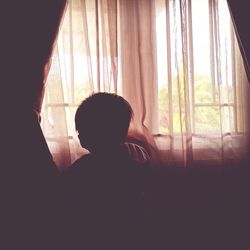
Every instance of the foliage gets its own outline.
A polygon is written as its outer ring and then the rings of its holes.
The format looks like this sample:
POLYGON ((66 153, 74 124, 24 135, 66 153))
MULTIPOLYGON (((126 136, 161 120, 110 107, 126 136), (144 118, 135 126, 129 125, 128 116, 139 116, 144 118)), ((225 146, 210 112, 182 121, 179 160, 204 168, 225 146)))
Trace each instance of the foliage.
POLYGON ((168 83, 159 87, 159 103, 160 125, 160 133, 166 133, 170 132, 171 124, 174 133, 185 132, 186 126, 186 120, 185 116, 186 112, 193 118, 192 131, 194 133, 200 133, 219 132, 221 125, 221 112, 219 103, 223 104, 226 103, 233 103, 233 86, 228 84, 222 84, 213 88, 211 77, 206 75, 195 75, 194 82, 194 107, 192 107, 192 90, 190 85, 184 86, 183 74, 180 74, 179 78, 173 76, 172 85, 172 102, 171 104, 172 108, 170 111, 170 97, 168 91, 168 83), (186 109, 188 104, 190 104, 191 115, 186 109), (185 99, 189 99, 189 102, 185 103, 185 99), (171 115, 173 119, 170 121, 171 115))

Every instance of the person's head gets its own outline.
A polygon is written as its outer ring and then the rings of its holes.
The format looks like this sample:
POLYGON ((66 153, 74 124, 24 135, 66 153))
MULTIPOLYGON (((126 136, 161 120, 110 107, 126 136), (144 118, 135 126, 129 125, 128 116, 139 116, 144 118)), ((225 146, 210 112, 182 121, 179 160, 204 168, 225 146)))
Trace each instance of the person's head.
POLYGON ((132 109, 129 103, 122 97, 115 94, 105 93, 96 93, 85 99, 79 106, 76 113, 75 117, 75 121, 76 129, 79 134, 79 139, 82 146, 87 149, 91 152, 102 151, 119 146, 120 144, 124 143, 128 130, 132 115, 132 109))

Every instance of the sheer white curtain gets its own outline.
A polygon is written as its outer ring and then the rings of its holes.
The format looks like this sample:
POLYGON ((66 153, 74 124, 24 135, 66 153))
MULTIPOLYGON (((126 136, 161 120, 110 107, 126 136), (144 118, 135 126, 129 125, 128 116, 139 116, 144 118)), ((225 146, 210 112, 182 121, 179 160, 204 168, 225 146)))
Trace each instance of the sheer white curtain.
POLYGON ((249 85, 246 79, 241 56, 238 49, 227 6, 226 0, 84 0, 70 0, 68 6, 58 39, 57 46, 52 59, 52 65, 48 79, 42 114, 42 127, 55 160, 59 167, 64 168, 85 152, 80 146, 74 130, 74 114, 78 104, 91 93, 101 91, 114 92, 124 96, 130 103, 134 111, 134 118, 130 129, 130 133, 148 144, 154 159, 165 165, 220 164, 230 164, 243 160, 248 151, 249 111, 249 85))

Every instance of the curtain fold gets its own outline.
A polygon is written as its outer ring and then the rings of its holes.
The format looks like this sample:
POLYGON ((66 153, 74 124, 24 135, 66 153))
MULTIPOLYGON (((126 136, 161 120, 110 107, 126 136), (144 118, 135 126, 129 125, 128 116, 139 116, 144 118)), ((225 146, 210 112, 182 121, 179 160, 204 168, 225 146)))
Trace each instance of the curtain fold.
POLYGON ((121 56, 122 86, 122 92, 124 96, 130 103, 134 111, 134 117, 138 120, 136 126, 138 127, 142 125, 147 127, 152 133, 157 133, 158 127, 157 120, 158 122, 157 95, 157 76, 156 53, 156 37, 154 21, 155 20, 154 5, 154 1, 124 1, 120 1, 120 41, 121 56))
POLYGON ((79 103, 91 93, 102 91, 118 93, 127 99, 133 108, 134 115, 129 134, 143 142, 149 149, 155 163, 165 166, 221 165, 236 165, 246 157, 249 146, 248 136, 249 132, 249 102, 247 96, 249 89, 237 41, 230 17, 226 0, 219 1, 215 0, 170 0, 128 0, 95 0, 71 0, 62 26, 47 83, 47 91, 42 114, 42 125, 51 150, 58 165, 63 169, 81 155, 88 152, 81 149, 74 129, 74 114, 79 103), (56 117, 55 112, 59 112, 56 117))
POLYGON ((247 25, 249 17, 249 14, 247 2, 243 0, 235 1, 237 0, 227 0, 235 30, 243 59, 246 72, 249 83, 250 81, 250 45, 249 47, 250 41, 250 36, 248 30, 248 25, 247 25))
POLYGON ((25 183, 26 177, 32 179, 34 172, 28 170, 33 168, 40 172, 49 173, 51 170, 52 176, 54 171, 54 166, 53 161, 39 124, 39 113, 43 99, 44 85, 48 72, 50 63, 50 58, 59 28, 60 23, 67 1, 65 0, 56 0, 54 1, 44 1, 40 2, 28 1, 18 2, 14 4, 13 2, 7 2, 2 5, 3 15, 1 15, 1 26, 3 24, 1 44, 1 81, 2 85, 1 98, 3 102, 3 107, 1 129, 2 127, 3 135, 1 142, 3 153, 6 172, 15 175, 15 171, 20 174, 20 178, 25 177, 23 181, 25 183))
POLYGON ((5 87, 6 89, 5 93, 12 101, 13 106, 24 106, 40 111, 42 101, 42 97, 44 89, 44 84, 49 67, 49 61, 52 53, 54 42, 56 37, 63 12, 66 5, 66 0, 56 0, 52 1, 44 1, 40 2, 32 1, 24 1, 16 3, 5 3, 2 8, 6 13, 2 17, 5 24, 2 39, 3 44, 2 48, 5 48, 2 54, 3 72, 2 81, 6 81, 5 87), (9 15, 13 17, 11 19, 9 15))
POLYGON ((38 245, 44 249, 49 246, 56 249, 56 235, 54 235, 56 228, 55 217, 56 213, 55 200, 55 182, 58 172, 47 145, 39 123, 39 113, 42 102, 45 83, 49 68, 49 63, 59 26, 66 4, 67 0, 54 0, 32 1, 6 1, 1 3, 1 42, 1 64, 1 101, 2 106, 1 127, 1 171, 1 220, 1 228, 2 236, 1 249, 37 249, 38 245))
POLYGON ((132 136, 138 137, 150 145, 151 154, 156 162, 157 156, 155 149, 156 146, 151 133, 156 134, 158 131, 158 100, 157 77, 156 47, 155 12, 154 7, 155 9, 154 1, 129 1, 119 1, 120 21, 120 49, 121 71, 121 76, 122 94, 128 101, 131 105, 134 112, 133 118, 129 133, 132 136))

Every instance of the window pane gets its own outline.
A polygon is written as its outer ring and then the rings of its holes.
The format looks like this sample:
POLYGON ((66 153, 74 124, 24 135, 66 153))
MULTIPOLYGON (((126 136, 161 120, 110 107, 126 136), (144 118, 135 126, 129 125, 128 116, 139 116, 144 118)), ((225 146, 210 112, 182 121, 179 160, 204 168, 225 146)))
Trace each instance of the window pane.
POLYGON ((195 123, 196 133, 216 133, 220 132, 220 114, 219 107, 210 107, 207 106, 203 107, 196 107, 195 111, 196 113, 195 119, 195 123))
POLYGON ((210 53, 212 52, 210 49, 210 38, 211 40, 210 28, 209 5, 208 0, 192 0, 192 18, 193 40, 193 47, 194 69, 194 75, 195 97, 195 103, 209 103, 213 102, 213 94, 214 96, 213 90, 212 75, 210 59, 210 53))
POLYGON ((158 89, 158 97, 159 105, 158 103, 159 111, 159 132, 164 134, 170 132, 169 129, 170 125, 169 120, 169 108, 168 77, 168 57, 167 46, 166 21, 167 23, 166 16, 166 0, 160 0, 155 2, 156 16, 156 31, 157 53, 157 67, 158 89))

